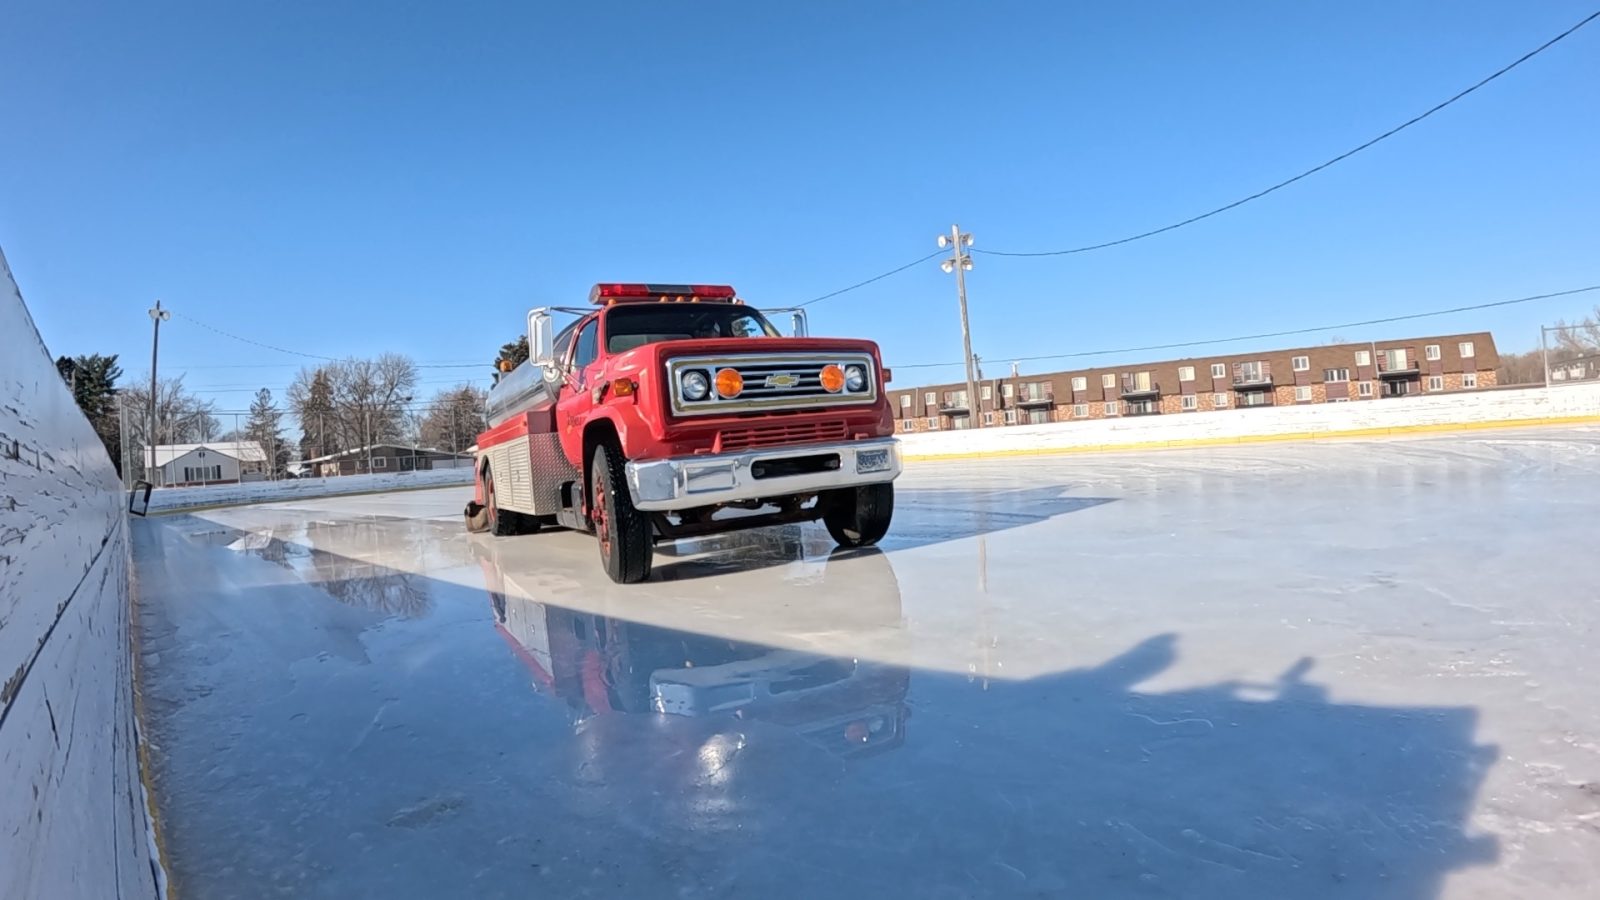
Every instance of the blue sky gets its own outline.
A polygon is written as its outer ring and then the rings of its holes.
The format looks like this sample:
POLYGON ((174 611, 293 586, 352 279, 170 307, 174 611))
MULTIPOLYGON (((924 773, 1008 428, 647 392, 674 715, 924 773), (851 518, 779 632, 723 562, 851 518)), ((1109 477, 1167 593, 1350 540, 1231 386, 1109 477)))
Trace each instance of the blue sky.
MULTIPOLYGON (((120 352, 130 376, 147 370, 151 300, 219 328, 308 353, 336 356, 398 350, 426 363, 486 363, 532 305, 580 303, 597 280, 727 281, 758 305, 801 301, 917 258, 956 220, 985 248, 1033 250, 1110 240, 1207 210, 1313 165, 1433 105, 1581 19, 1595 2, 870 3, 166 3, 151 5, 12 0, 0 35, 0 241, 53 353, 120 352)), ((979 257, 969 282, 975 350, 998 373, 1009 358, 1293 328, 1514 297, 1598 282, 1600 22, 1399 137, 1270 197, 1184 230, 1117 248, 1053 260, 979 257)), ((814 331, 878 339, 891 366, 961 359, 953 280, 935 262, 812 307, 814 331)), ((281 390, 303 359, 231 341, 176 317, 163 332, 163 365, 228 408, 242 408, 257 385, 281 390)), ((1585 313, 1592 295, 1339 334, 1348 339, 1492 328, 1503 350, 1533 347, 1540 323, 1585 313)), ((486 383, 487 368, 424 370, 424 394, 467 376, 486 383)), ((955 368, 902 372, 897 383, 954 379, 955 368)))

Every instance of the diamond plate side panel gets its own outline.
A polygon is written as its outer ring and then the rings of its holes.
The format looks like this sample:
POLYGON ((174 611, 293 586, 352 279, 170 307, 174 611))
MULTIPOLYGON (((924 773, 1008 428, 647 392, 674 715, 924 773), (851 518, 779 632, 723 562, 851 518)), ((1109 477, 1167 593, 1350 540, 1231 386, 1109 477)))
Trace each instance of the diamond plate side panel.
POLYGON ((557 434, 551 433, 532 434, 527 437, 527 456, 531 478, 530 499, 535 515, 554 515, 560 508, 560 488, 563 483, 578 480, 578 471, 568 461, 561 448, 557 434))

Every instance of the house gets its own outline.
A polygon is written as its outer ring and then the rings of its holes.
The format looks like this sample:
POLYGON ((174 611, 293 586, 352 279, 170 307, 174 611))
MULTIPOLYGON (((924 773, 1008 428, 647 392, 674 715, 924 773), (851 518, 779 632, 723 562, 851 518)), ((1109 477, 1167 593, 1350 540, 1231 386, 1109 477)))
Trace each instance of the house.
POLYGON ((393 444, 377 444, 370 447, 361 447, 304 460, 298 464, 302 477, 323 477, 373 473, 417 471, 472 466, 473 457, 469 454, 459 454, 435 449, 393 444))
POLYGON ((148 480, 157 487, 169 487, 214 484, 226 484, 265 479, 268 473, 267 455, 257 441, 213 441, 202 443, 155 445, 145 449, 145 462, 148 480))

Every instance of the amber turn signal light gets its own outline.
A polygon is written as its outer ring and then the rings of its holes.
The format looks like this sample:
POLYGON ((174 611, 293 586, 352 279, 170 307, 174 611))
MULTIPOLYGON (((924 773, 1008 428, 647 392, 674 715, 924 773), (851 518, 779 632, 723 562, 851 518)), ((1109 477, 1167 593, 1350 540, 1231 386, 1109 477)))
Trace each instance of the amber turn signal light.
POLYGON ((840 366, 831 364, 822 368, 819 374, 819 380, 822 387, 829 393, 838 393, 843 389, 846 379, 845 373, 840 366))
POLYGON ((741 393, 743 388, 743 379, 739 372, 732 368, 724 368, 717 371, 715 378, 715 386, 718 395, 725 399, 733 399, 741 393))

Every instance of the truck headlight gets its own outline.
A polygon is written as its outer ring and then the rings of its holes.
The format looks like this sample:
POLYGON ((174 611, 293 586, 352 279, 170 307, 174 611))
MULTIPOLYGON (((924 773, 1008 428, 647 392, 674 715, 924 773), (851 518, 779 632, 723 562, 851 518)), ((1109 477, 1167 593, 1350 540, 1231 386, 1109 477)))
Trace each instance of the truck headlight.
POLYGON ((845 390, 853 393, 865 390, 866 384, 866 376, 865 371, 861 366, 852 365, 845 368, 845 390))
POLYGON ((680 378, 680 388, 684 399, 691 401, 701 401, 708 397, 710 389, 709 379, 703 371, 692 370, 683 374, 680 378))

